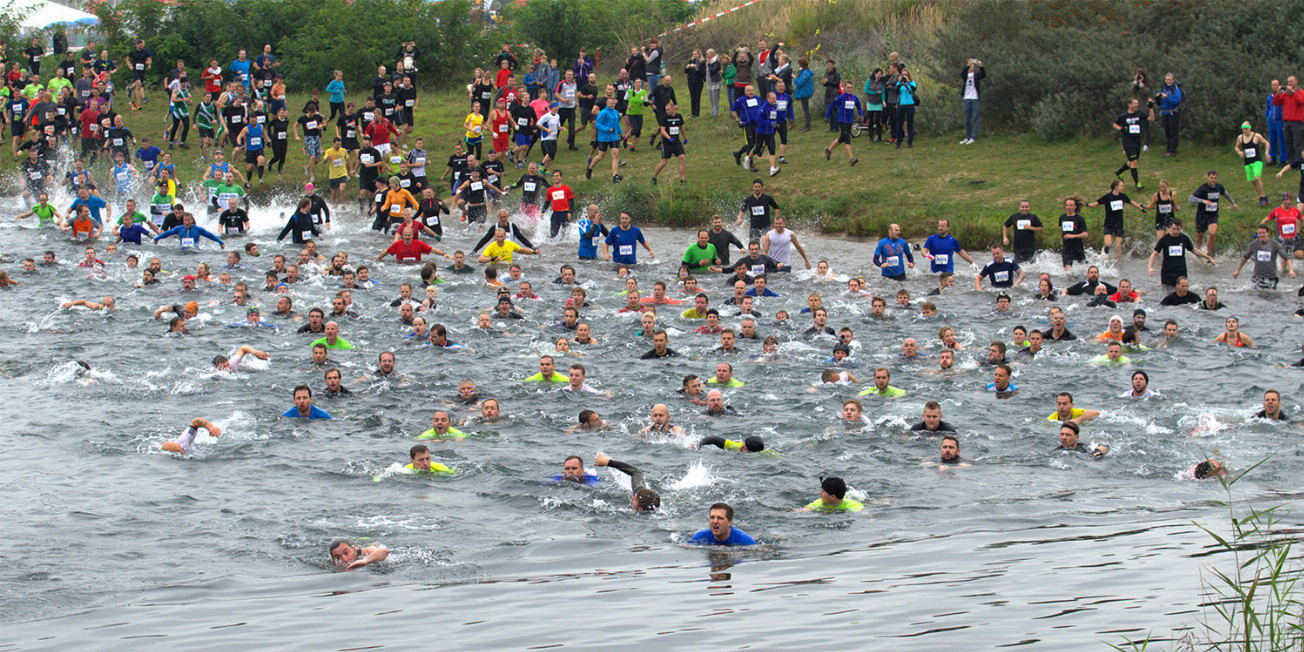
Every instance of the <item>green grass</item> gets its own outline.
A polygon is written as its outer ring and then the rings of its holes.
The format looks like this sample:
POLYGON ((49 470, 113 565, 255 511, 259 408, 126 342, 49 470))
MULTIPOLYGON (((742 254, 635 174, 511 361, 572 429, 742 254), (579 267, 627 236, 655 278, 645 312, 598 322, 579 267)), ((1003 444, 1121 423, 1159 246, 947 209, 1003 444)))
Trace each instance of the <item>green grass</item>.
MULTIPOLYGON (((868 143, 866 136, 852 141, 860 164, 849 168, 845 154, 835 150, 832 162, 825 162, 822 151, 831 136, 816 122, 809 133, 791 132, 788 159, 781 175, 764 181, 795 227, 864 238, 880 238, 889 223, 900 223, 907 238, 931 234, 936 218, 951 218, 954 232, 971 250, 1000 239, 1000 226, 1022 197, 1032 200, 1033 211, 1051 221, 1062 212, 1062 197, 1077 193, 1091 201, 1105 192, 1123 156, 1117 141, 1089 139, 1048 144, 1034 136, 984 133, 976 145, 958 146, 959 134, 919 136, 913 149, 868 143)), ((576 137, 580 152, 561 151, 558 167, 583 201, 599 203, 608 214, 627 209, 638 221, 685 227, 701 225, 717 212, 732 220, 755 175, 735 165, 730 152, 741 145, 742 133, 728 117, 688 119, 688 186, 679 186, 673 165, 663 171, 659 187, 648 183, 660 154, 641 143, 636 154, 625 152, 624 183, 612 186, 606 161, 600 162, 591 182, 582 177, 591 129, 576 137)), ((1220 180, 1241 203, 1239 212, 1224 214, 1220 243, 1242 242, 1269 209, 1260 209, 1229 141, 1223 146, 1184 144, 1178 158, 1162 158, 1162 134, 1156 127, 1152 149, 1140 159, 1144 192, 1128 192, 1144 205, 1161 178, 1167 179, 1182 200, 1182 211, 1188 217, 1194 213, 1184 199, 1203 179, 1207 169, 1220 170, 1220 180)), ((418 135, 424 136, 433 162, 442 161, 460 138, 465 94, 447 91, 423 94, 417 114, 418 135)), ((296 191, 304 181, 302 152, 293 143, 283 179, 270 174, 266 186, 252 185, 251 196, 265 200, 296 191)), ((158 144, 165 124, 165 97, 155 91, 144 111, 126 111, 125 120, 138 138, 147 135, 158 144)), ((187 149, 173 152, 182 182, 193 182, 202 171, 194 129, 187 149)), ((1298 187, 1297 172, 1275 180, 1274 171, 1264 171, 1269 196, 1298 187)), ((1152 233, 1153 217, 1129 211, 1129 227, 1137 237, 1152 233)), ((1086 214, 1098 247, 1102 211, 1094 208, 1086 214)), ((290 96, 291 111, 301 108, 305 96, 290 96)), ((1050 228, 1043 246, 1057 246, 1055 230, 1050 228)), ((14 163, 3 156, 0 173, 13 171, 14 163)), ((95 172, 101 183, 106 180, 102 162, 95 172)), ((432 178, 442 172, 437 163, 430 168, 432 178)), ((757 163, 764 178, 766 163, 757 163)))

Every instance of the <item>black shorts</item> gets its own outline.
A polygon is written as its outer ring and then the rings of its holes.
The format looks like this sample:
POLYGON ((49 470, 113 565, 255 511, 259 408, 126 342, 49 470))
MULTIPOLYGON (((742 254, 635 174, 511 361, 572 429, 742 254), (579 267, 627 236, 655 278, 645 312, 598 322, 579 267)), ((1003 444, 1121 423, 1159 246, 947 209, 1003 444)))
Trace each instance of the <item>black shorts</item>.
POLYGON ((628 136, 635 137, 641 136, 643 123, 643 115, 627 115, 630 127, 628 136))
POLYGON ((482 205, 476 206, 472 205, 468 205, 466 210, 467 222, 484 222, 487 214, 487 205, 482 205))
POLYGON ((348 152, 354 152, 360 149, 360 143, 355 139, 342 139, 341 147, 348 152))
POLYGON ((1062 250, 1061 255, 1063 265, 1067 267, 1076 262, 1086 262, 1085 251, 1083 250, 1062 250))
POLYGON ((398 113, 398 115, 395 124, 400 126, 405 125, 414 125, 414 115, 412 110, 408 109, 404 109, 398 113))
POLYGON ((618 141, 614 141, 610 142, 596 142, 595 146, 600 152, 604 152, 610 149, 617 151, 620 149, 620 145, 618 141))
POLYGON ((592 121, 591 110, 592 106, 588 107, 581 107, 578 113, 581 127, 592 121))
POLYGON ((779 143, 783 145, 787 144, 788 127, 785 122, 781 124, 776 124, 775 127, 779 143))
POLYGON ((132 70, 132 80, 142 82, 142 85, 145 80, 146 75, 146 71, 142 70, 132 70))
POLYGON ((1122 220, 1113 221, 1108 219, 1104 222, 1102 234, 1121 238, 1125 236, 1124 227, 1122 220))
POLYGON ((209 127, 198 127, 198 131, 201 138, 210 138, 210 139, 214 137, 214 132, 213 128, 209 127))
POLYGON ((842 143, 851 144, 851 123, 839 123, 839 128, 838 143, 842 143))
POLYGON ((1139 159, 1141 148, 1140 142, 1135 143, 1123 142, 1123 148, 1128 162, 1129 161, 1134 161, 1139 159))
POLYGON ((25 120, 15 120, 11 122, 11 134, 15 137, 21 137, 25 134, 26 128, 26 124, 25 120))
POLYGON ((1161 213, 1157 211, 1155 214, 1155 230, 1157 231, 1166 230, 1172 221, 1172 213, 1161 213))
POLYGON ((1219 217, 1217 213, 1198 213, 1196 217, 1196 233, 1207 233, 1209 225, 1217 225, 1218 223, 1219 217))
POLYGON ((557 154, 557 140, 541 140, 540 143, 541 150, 545 156, 551 159, 555 159, 557 154))
POLYGON ((328 183, 330 188, 334 189, 335 188, 346 187, 348 180, 348 176, 340 176, 342 177, 333 178, 329 179, 328 183))
POLYGON ((375 193, 375 184, 378 177, 372 176, 359 175, 359 187, 361 192, 368 193, 375 193))
POLYGON ((662 139, 661 144, 661 159, 669 159, 678 156, 685 156, 685 151, 682 143, 677 139, 662 139))
POLYGON ((237 141, 240 130, 231 130, 228 125, 227 134, 227 139, 230 145, 235 146, 239 145, 237 141))
POLYGON ((99 142, 94 139, 89 139, 83 138, 81 141, 81 153, 83 158, 93 155, 99 150, 99 142))
POLYGON ((261 148, 256 150, 245 150, 245 162, 248 164, 258 164, 258 158, 264 155, 264 149, 261 148))
POLYGON ((768 155, 774 155, 776 151, 774 133, 757 133, 755 136, 755 143, 752 154, 758 156, 768 149, 768 155))

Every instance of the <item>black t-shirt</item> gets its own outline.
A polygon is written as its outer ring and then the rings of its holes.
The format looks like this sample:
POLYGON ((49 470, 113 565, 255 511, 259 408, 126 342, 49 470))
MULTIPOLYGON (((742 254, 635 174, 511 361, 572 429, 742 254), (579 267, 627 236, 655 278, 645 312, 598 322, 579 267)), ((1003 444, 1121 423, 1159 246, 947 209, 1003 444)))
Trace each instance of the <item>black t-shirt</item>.
POLYGON ((133 49, 128 52, 127 58, 131 64, 132 72, 143 72, 146 62, 151 56, 150 52, 146 49, 133 49))
POLYGON ((665 115, 661 122, 661 126, 665 129, 666 134, 668 134, 670 139, 682 142, 682 127, 684 123, 684 118, 682 114, 677 113, 674 115, 665 115))
POLYGON ((1174 236, 1166 232, 1157 242, 1153 251, 1160 253, 1162 257, 1161 275, 1165 278, 1174 278, 1187 275, 1186 258, 1186 252, 1194 249, 1194 245, 1188 236, 1184 233, 1174 236))
POLYGON ((357 119, 357 126, 360 132, 365 131, 370 124, 375 121, 380 112, 375 106, 369 107, 363 106, 355 115, 357 119))
POLYGON ((1012 287, 1019 267, 1017 263, 1007 259, 998 263, 994 261, 987 263, 982 269, 979 275, 981 277, 989 277, 992 287, 999 288, 1007 288, 1012 287))
POLYGON ((1048 328, 1041 331, 1042 334, 1045 341, 1072 341, 1077 340, 1077 337, 1066 328, 1058 339, 1053 336, 1053 328, 1048 328))
POLYGON ((320 137, 327 119, 318 114, 300 116, 296 122, 303 127, 305 137, 313 136, 320 137))
POLYGON ((1213 207, 1208 207, 1202 202, 1197 203, 1197 216, 1216 217, 1219 212, 1219 199, 1223 196, 1227 194, 1225 188, 1219 183, 1211 187, 1208 183, 1200 185, 1192 194, 1198 199, 1213 201, 1213 207))
POLYGON ((517 104, 510 109, 510 113, 515 131, 522 132, 528 134, 532 132, 532 127, 535 122, 535 111, 527 105, 517 104))
POLYGON ((717 256, 721 262, 721 266, 732 273, 730 265, 730 245, 733 245, 742 250, 743 244, 728 230, 722 229, 718 234, 712 230, 708 230, 708 239, 709 243, 715 245, 717 256))
POLYGON ((64 59, 59 62, 57 67, 63 71, 65 78, 70 80, 74 79, 76 70, 76 60, 64 59))
MULTIPOLYGON (((1072 216, 1063 213, 1058 220, 1063 235, 1075 235, 1087 232, 1086 225, 1084 218, 1080 214, 1072 216)), ((1062 251, 1064 255, 1082 255, 1085 250, 1085 243, 1083 238, 1062 238, 1062 251)))
POLYGON ((382 113, 386 118, 391 120, 395 117, 395 113, 398 102, 398 96, 392 91, 389 93, 382 93, 376 97, 376 102, 382 113))
POLYGON ((1014 228, 1013 249, 1017 252, 1028 252, 1034 250, 1036 233, 1030 228, 1043 226, 1038 216, 1031 213, 1025 215, 1021 213, 1014 213, 1006 221, 1004 226, 1014 228))
POLYGON ((243 128, 246 114, 246 110, 244 105, 233 101, 222 109, 222 119, 232 126, 231 130, 237 133, 243 128))
POLYGON ((44 54, 44 49, 40 46, 30 46, 23 50, 30 64, 39 64, 40 57, 44 54))
POLYGON ((1112 294, 1117 291, 1117 288, 1106 282, 1100 281, 1093 282, 1085 280, 1069 286, 1066 290, 1067 294, 1075 296, 1082 295, 1089 295, 1093 294, 1097 285, 1103 285, 1106 287, 1108 294, 1112 294))
POLYGON ((356 112, 351 114, 341 113, 337 120, 337 125, 341 139, 346 143, 356 143, 359 133, 359 128, 358 124, 359 120, 358 113, 356 112))
POLYGON ((452 172, 455 180, 459 174, 467 172, 468 154, 454 154, 449 156, 447 166, 452 172))
POLYGON ((1146 122, 1146 115, 1138 112, 1120 114, 1114 123, 1121 128, 1122 139, 1126 145, 1132 145, 1140 143, 1142 125, 1146 122))
POLYGON ((398 108, 403 111, 410 111, 414 110, 417 97, 416 87, 405 88, 403 87, 398 87, 393 91, 398 103, 398 108))
POLYGON ((1161 301, 1161 305, 1166 306, 1176 306, 1200 303, 1202 299, 1195 293, 1189 292, 1184 296, 1180 295, 1175 291, 1168 295, 1161 301))
POLYGON ((480 164, 482 175, 486 180, 501 188, 502 182, 502 178, 505 172, 505 168, 500 159, 492 161, 485 161, 480 164))
POLYGON ((778 206, 774 199, 767 194, 763 193, 758 197, 750 193, 744 200, 742 207, 743 212, 749 217, 750 231, 764 231, 770 229, 772 217, 772 210, 777 210, 778 206))
POLYGON ((526 204, 536 205, 540 204, 540 195, 545 189, 550 188, 550 185, 544 177, 539 175, 524 174, 512 188, 523 188, 521 199, 521 203, 526 204))
POLYGON ((1115 194, 1107 193, 1095 201, 1105 207, 1105 224, 1109 225, 1113 224, 1122 225, 1124 214, 1124 207, 1131 202, 1130 198, 1124 193, 1115 194))
MULTIPOLYGON (((364 147, 359 150, 359 167, 358 172, 360 179, 366 179, 374 181, 379 174, 378 168, 366 166, 369 163, 374 163, 381 160, 382 156, 378 149, 371 147, 364 147)), ((372 190, 371 184, 365 186, 365 190, 372 190)))
MULTIPOLYGON (((944 421, 939 421, 938 428, 929 432, 955 432, 955 428, 950 424, 944 421)), ((929 431, 925 422, 921 421, 910 428, 911 431, 929 431)))
POLYGON ((267 134, 268 138, 274 146, 286 145, 290 126, 288 119, 282 120, 278 118, 270 118, 266 124, 268 133, 267 134))
POLYGON ((235 233, 243 233, 247 230, 249 218, 247 212, 243 209, 237 208, 224 210, 219 217, 218 222, 222 233, 227 235, 235 233))
POLYGON ((581 108, 586 110, 591 108, 596 100, 599 90, 595 85, 584 82, 579 84, 577 91, 578 103, 581 108), (581 96, 589 96, 589 100, 585 98, 581 96))

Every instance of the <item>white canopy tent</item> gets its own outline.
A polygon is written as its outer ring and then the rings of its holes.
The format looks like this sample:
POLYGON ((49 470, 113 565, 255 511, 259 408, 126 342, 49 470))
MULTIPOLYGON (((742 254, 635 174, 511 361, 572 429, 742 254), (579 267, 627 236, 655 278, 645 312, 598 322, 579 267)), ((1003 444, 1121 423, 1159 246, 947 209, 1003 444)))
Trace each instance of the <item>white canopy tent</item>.
POLYGON ((62 26, 93 26, 98 24, 99 20, 95 15, 45 0, 10 0, 9 9, 21 14, 25 14, 20 23, 22 30, 28 33, 62 26))

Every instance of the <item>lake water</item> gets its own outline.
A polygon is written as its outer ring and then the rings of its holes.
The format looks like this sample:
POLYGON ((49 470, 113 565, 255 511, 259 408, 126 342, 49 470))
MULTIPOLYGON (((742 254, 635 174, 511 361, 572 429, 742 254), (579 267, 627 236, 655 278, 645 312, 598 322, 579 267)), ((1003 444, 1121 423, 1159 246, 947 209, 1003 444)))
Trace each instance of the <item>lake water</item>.
MULTIPOLYGON (((593 306, 582 312, 600 342, 557 359, 560 371, 581 360, 592 385, 610 396, 573 395, 518 380, 536 372, 539 354, 552 351, 566 290, 548 284, 561 264, 574 261, 574 234, 521 261, 542 302, 522 302, 527 321, 493 323, 506 333, 475 332, 475 315, 494 303, 479 274, 446 278, 434 316, 465 349, 451 352, 413 345, 389 303, 418 269, 389 263, 372 266, 376 288, 352 292, 357 318, 341 320, 342 335, 358 348, 330 354, 355 396, 335 401, 322 396, 322 369, 311 365, 307 335, 225 328, 245 315, 217 282, 183 295, 178 279, 201 262, 226 263, 211 242, 195 255, 167 246, 125 246, 100 276, 74 267, 83 249, 58 232, 11 224, 19 201, 0 201, 0 248, 19 287, 0 293, 0 398, 4 405, 0 514, 6 562, 0 572, 0 644, 5 649, 188 649, 433 647, 740 648, 974 649, 1028 645, 1044 649, 1078 649, 1196 626, 1202 618, 1201 568, 1229 561, 1191 521, 1225 529, 1220 485, 1177 480, 1177 473, 1213 453, 1235 470, 1268 458, 1235 492, 1259 505, 1284 503, 1299 524, 1302 430, 1251 419, 1268 387, 1282 390, 1286 411, 1301 415, 1300 368, 1301 325, 1294 283, 1263 293, 1230 278, 1230 256, 1213 269, 1192 261, 1195 290, 1216 282, 1229 309, 1216 313, 1157 306, 1162 291, 1138 256, 1103 265, 1105 280, 1138 279, 1152 329, 1178 319, 1184 340, 1170 349, 1131 353, 1132 367, 1108 368, 1088 364, 1104 347, 1090 339, 1056 345, 1014 371, 1020 394, 999 402, 983 391, 992 371, 975 363, 991 340, 1010 341, 1012 326, 1044 327, 1047 306, 1019 287, 1009 315, 993 314, 994 293, 974 293, 970 271, 937 302, 941 315, 924 320, 917 305, 935 281, 916 269, 905 284, 915 302, 871 321, 869 298, 844 296, 845 284, 779 274, 770 285, 783 296, 761 300, 759 333, 778 336, 785 360, 763 364, 748 360, 760 342, 743 342, 744 354, 727 358, 676 309, 660 311, 678 359, 644 362, 637 315, 619 314, 621 285, 607 265, 576 263, 593 306), (429 442, 435 459, 459 470, 453 477, 419 478, 389 473, 441 408, 463 422, 478 413, 447 405, 464 377, 503 403, 500 422, 462 425, 477 436, 459 442, 429 442), (834 328, 850 326, 859 342, 857 385, 811 389, 835 340, 774 325, 773 313, 786 308, 797 323, 810 291, 822 293, 834 328), (630 512, 627 480, 603 468, 596 488, 547 483, 570 453, 590 463, 598 450, 643 469, 663 496, 663 509, 651 516, 630 512), (710 377, 719 361, 731 361, 745 386, 725 391, 736 417, 706 418, 675 393, 685 373, 710 377), (1083 428, 1082 442, 1112 446, 1104 460, 1055 452, 1058 430, 1045 419, 1062 390, 1103 415, 1083 428), (765 543, 757 549, 722 551, 683 547, 717 500, 734 505, 737 525, 765 543), (967 468, 932 469, 940 440, 908 431, 929 399, 941 402, 945 419, 959 428, 967 468), (393 551, 387 563, 348 574, 331 569, 326 543, 337 537, 383 542, 393 551), (841 402, 867 385, 882 364, 906 398, 863 398, 873 428, 847 429, 837 424, 841 402), (820 474, 841 475, 867 509, 852 516, 794 512, 818 496, 820 474), (200 415, 226 430, 186 459, 158 450, 200 415), (244 343, 271 353, 268 370, 214 375, 209 360, 244 343), (188 338, 163 337, 167 321, 150 319, 156 307, 196 299, 203 305, 188 338), (298 383, 310 383, 333 422, 281 419, 298 383), (739 439, 760 434, 773 454, 750 455, 688 446, 707 434, 739 439), (686 441, 640 439, 652 404, 667 403, 686 441), (940 325, 954 326, 963 345, 955 373, 934 376, 940 325), (122 261, 128 251, 161 258, 169 277, 145 289, 122 261), (1242 351, 1210 346, 1231 313, 1262 348, 1242 351), (1163 398, 1140 402, 1120 399, 1135 368, 1145 369, 1163 398), (119 309, 110 314, 55 310, 63 300, 116 296, 119 309), (382 350, 395 350, 403 383, 368 380, 382 350), (63 264, 22 277, 21 259, 54 250, 63 264), (611 424, 609 431, 566 432, 587 407, 611 424), (904 337, 919 339, 922 361, 896 359, 904 337)), ((898 287, 869 268, 872 244, 800 233, 811 260, 828 260, 836 274, 865 273, 891 304, 898 287)), ((690 232, 644 229, 659 258, 636 271, 642 288, 673 279, 690 232)), ((233 277, 260 288, 272 254, 298 251, 275 243, 279 211, 258 209, 251 237, 265 255, 233 277)), ((355 265, 377 254, 383 238, 344 215, 320 250, 348 250, 355 265)), ((1061 299, 1079 337, 1103 331, 1113 310, 1061 299)), ((313 276, 291 292, 297 311, 327 304, 339 281, 313 276)), ((482 232, 451 223, 442 250, 468 249, 482 232)), ((1028 269, 1053 273, 1057 287, 1077 281, 1049 254, 1028 269)), ((715 306, 731 296, 721 276, 703 280, 715 306)), ((253 291, 268 323, 275 298, 253 291)), ((738 327, 735 308, 722 306, 725 326, 738 327)))

